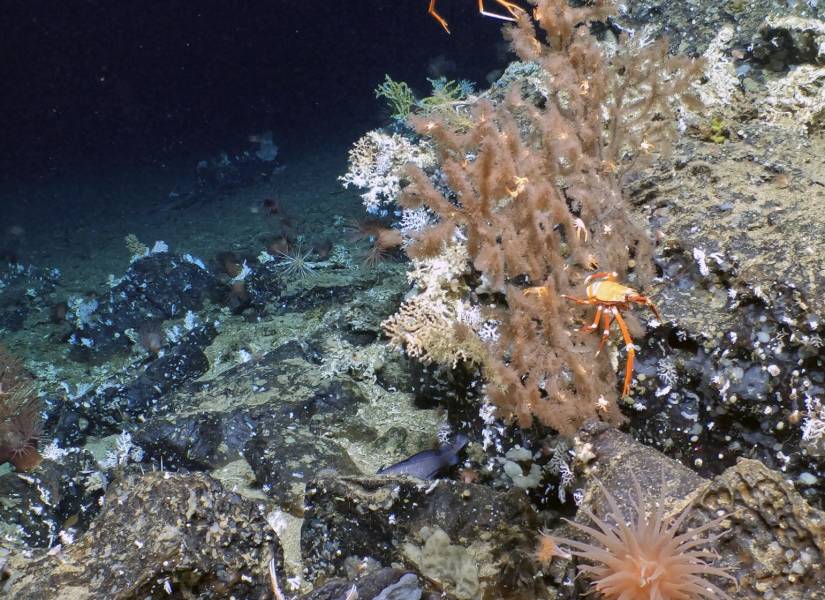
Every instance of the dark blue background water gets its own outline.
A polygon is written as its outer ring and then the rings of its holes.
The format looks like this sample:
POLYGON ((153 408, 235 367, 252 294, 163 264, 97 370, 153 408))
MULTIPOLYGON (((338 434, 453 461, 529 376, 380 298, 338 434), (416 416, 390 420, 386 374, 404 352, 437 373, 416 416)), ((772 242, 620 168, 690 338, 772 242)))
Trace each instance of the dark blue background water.
POLYGON ((387 72, 395 79, 407 80, 421 93, 427 91, 427 63, 441 53, 458 65, 450 76, 483 82, 486 73, 503 62, 496 57, 501 22, 479 16, 475 0, 440 0, 438 8, 453 28, 448 36, 427 13, 427 0, 215 1, 124 1, 66 0, 59 2, 5 0, 0 17, 0 78, 4 90, 0 97, 0 167, 5 178, 37 177, 90 166, 151 164, 242 147, 250 133, 271 129, 286 161, 332 140, 353 139, 381 122, 382 101, 374 99, 373 91, 387 72))

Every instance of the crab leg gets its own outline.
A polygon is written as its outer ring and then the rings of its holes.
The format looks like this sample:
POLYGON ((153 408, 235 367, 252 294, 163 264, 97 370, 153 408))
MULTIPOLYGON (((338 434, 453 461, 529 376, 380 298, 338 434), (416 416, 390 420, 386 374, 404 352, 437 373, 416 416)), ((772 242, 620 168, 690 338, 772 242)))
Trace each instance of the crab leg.
POLYGON ((595 330, 597 328, 602 315, 603 309, 604 308, 602 305, 598 305, 596 311, 594 320, 592 324, 588 325, 584 325, 580 330, 580 332, 586 332, 588 333, 595 330))
POLYGON ((436 0, 430 0, 428 9, 428 13, 434 18, 435 18, 449 35, 450 31, 446 21, 442 16, 438 14, 435 8, 436 0))
POLYGON ((626 324, 619 311, 614 308, 610 309, 620 328, 626 346, 627 354, 627 360, 625 377, 622 395, 623 398, 628 395, 630 386, 635 354, 635 349, 633 341, 627 328, 626 324))
POLYGON ((614 272, 597 272, 589 275, 585 278, 584 283, 586 285, 594 280, 609 279, 614 278, 618 275, 614 272))
POLYGON ((499 5, 503 7, 509 12, 511 16, 494 13, 486 11, 484 4, 484 0, 478 0, 478 8, 480 13, 484 16, 512 22, 517 20, 518 12, 523 10, 522 8, 506 0, 495 0, 499 5))
POLYGON ((589 305, 594 303, 587 299, 579 299, 568 295, 562 294, 561 293, 560 297, 570 300, 579 304, 585 304, 589 305))
POLYGON ((599 346, 594 356, 598 356, 602 350, 609 336, 610 331, 610 327, 612 323, 613 319, 617 314, 616 308, 609 308, 605 313, 603 319, 603 332, 601 337, 599 346))
POLYGON ((644 305, 650 308, 656 317, 656 318, 660 323, 664 321, 663 320, 659 313, 657 309, 650 299, 645 296, 641 295, 634 295, 627 298, 628 301, 633 302, 644 305))

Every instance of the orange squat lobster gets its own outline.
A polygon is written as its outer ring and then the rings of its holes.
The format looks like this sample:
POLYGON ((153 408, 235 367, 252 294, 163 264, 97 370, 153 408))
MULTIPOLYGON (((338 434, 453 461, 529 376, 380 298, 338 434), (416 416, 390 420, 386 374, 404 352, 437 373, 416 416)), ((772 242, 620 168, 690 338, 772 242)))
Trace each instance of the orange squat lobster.
POLYGON ((629 310, 631 303, 648 306, 661 323, 662 319, 656 308, 649 298, 640 294, 634 289, 621 284, 616 281, 617 273, 600 272, 589 275, 585 280, 587 299, 580 299, 565 295, 561 296, 580 304, 594 305, 597 307, 593 324, 583 326, 580 331, 588 332, 597 330, 600 320, 603 325, 603 331, 601 339, 596 355, 600 354, 609 335, 611 323, 615 320, 620 328, 627 349, 627 362, 622 397, 627 396, 629 391, 635 354, 635 348, 626 324, 622 316, 621 311, 629 310))
MULTIPOLYGON (((508 11, 509 15, 490 12, 485 9, 484 4, 484 0, 478 0, 478 10, 484 16, 507 21, 516 21, 518 16, 524 9, 513 3, 506 0, 496 0, 494 1, 508 11)), ((448 33, 450 33, 446 20, 437 12, 435 7, 437 0, 430 0, 428 12, 444 29, 448 33)))

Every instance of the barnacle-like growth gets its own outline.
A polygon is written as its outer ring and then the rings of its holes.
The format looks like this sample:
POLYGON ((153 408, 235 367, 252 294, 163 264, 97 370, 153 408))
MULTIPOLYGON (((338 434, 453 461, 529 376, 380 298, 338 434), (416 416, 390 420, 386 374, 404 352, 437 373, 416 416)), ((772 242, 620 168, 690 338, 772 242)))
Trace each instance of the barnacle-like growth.
POLYGON ((736 581, 725 569, 713 566, 707 561, 717 556, 707 548, 717 540, 721 534, 702 535, 718 528, 727 515, 718 518, 698 527, 679 532, 690 513, 689 506, 671 520, 666 519, 661 506, 650 516, 644 511, 641 489, 636 481, 636 497, 632 507, 636 515, 633 523, 626 522, 615 498, 601 487, 609 508, 606 518, 600 519, 588 510, 584 511, 594 525, 589 526, 574 522, 569 523, 592 539, 591 543, 542 533, 544 546, 556 548, 555 556, 573 555, 587 562, 577 567, 592 583, 593 589, 605 600, 731 600, 730 596, 713 583, 704 578, 709 575, 736 581))

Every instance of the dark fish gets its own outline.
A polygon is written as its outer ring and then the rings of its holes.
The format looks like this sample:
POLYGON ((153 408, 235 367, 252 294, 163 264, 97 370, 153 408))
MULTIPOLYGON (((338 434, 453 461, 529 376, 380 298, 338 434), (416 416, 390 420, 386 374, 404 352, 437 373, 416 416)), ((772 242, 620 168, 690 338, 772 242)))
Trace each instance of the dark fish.
POLYGON ((400 462, 379 470, 377 474, 406 475, 426 480, 435 478, 437 474, 458 463, 458 454, 469 441, 466 435, 459 433, 451 444, 445 445, 436 450, 428 450, 420 452, 400 462))

